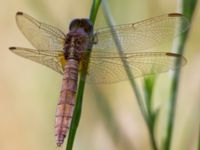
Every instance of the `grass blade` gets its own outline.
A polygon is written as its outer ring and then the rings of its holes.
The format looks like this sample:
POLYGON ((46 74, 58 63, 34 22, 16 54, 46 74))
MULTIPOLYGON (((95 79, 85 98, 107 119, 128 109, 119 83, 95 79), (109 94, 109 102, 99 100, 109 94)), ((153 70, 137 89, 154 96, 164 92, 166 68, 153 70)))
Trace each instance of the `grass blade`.
POLYGON ((199 127, 199 133, 198 142, 198 146, 197 150, 200 150, 200 124, 199 127))
MULTIPOLYGON (((164 150, 169 150, 171 145, 172 134, 173 132, 173 128, 175 117, 176 102, 178 91, 178 87, 180 75, 180 69, 176 69, 173 75, 170 96, 168 113, 167 119, 167 123, 166 136, 164 140, 163 147, 164 150)), ((195 10, 195 8, 197 0, 182 0, 182 5, 181 7, 183 15, 187 17, 189 20, 191 22, 194 10, 195 10)), ((183 54, 184 52, 184 48, 189 30, 185 32, 184 32, 181 37, 180 37, 178 42, 177 51, 179 54, 183 54)), ((177 60, 176 63, 177 67, 178 66, 181 64, 181 60, 177 60)))
MULTIPOLYGON (((80 120, 82 107, 82 102, 84 91, 86 75, 85 73, 81 72, 79 81, 77 94, 76 103, 74 110, 74 112, 70 128, 67 144, 66 150, 72 150, 75 137, 78 126, 80 120)), ((90 17, 89 18, 93 24, 94 24, 101 1, 102 0, 93 0, 93 2, 90 13, 90 17)), ((86 69, 87 71, 88 64, 86 64, 86 69)), ((89 53, 88 56, 90 55, 89 53)), ((89 60, 89 57, 88 58, 89 60)))
MULTIPOLYGON (((125 58, 124 60, 122 56, 122 61, 122 62, 127 75, 132 87, 133 91, 134 92, 140 109, 144 119, 146 123, 150 134, 150 138, 152 146, 154 150, 157 150, 156 141, 155 142, 154 131, 151 129, 155 128, 153 126, 153 122, 151 118, 148 113, 146 106, 147 105, 143 103, 142 97, 140 93, 139 88, 136 83, 134 79, 134 75, 132 74, 127 62, 125 58)), ((110 28, 112 29, 113 37, 114 40, 117 48, 120 55, 123 56, 123 49, 119 39, 115 31, 112 27, 114 26, 114 23, 113 19, 110 14, 108 7, 108 5, 106 0, 104 0, 103 2, 102 0, 103 7, 103 11, 107 22, 110 28)))

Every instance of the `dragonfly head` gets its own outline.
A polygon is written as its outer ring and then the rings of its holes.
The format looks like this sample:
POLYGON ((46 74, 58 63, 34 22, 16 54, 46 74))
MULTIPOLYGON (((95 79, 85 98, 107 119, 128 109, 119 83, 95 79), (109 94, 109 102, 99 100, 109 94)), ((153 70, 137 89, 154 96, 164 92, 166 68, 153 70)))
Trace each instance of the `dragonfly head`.
POLYGON ((90 20, 88 19, 75 19, 71 21, 69 28, 70 31, 81 31, 86 33, 90 35, 91 34, 93 34, 93 26, 90 20))

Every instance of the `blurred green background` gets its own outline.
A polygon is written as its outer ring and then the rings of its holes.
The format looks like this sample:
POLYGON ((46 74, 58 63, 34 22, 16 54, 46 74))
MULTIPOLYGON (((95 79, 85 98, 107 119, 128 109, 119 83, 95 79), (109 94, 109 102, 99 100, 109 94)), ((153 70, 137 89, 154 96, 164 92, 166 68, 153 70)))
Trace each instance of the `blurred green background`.
MULTIPOLYGON (((32 47, 22 34, 17 28, 14 16, 17 11, 22 11, 45 23, 53 25, 67 32, 69 22, 74 18, 88 17, 92 1, 90 0, 79 1, 69 0, 61 0, 57 1, 49 0, 9 0, 5 1, 1 0, 0 13, 0 41, 1 45, 0 64, 0 116, 1 120, 0 125, 0 150, 52 150, 56 149, 54 133, 55 112, 56 106, 60 91, 62 76, 51 70, 43 66, 19 57, 8 50, 8 46, 32 47)), ((74 150, 110 150, 125 149, 123 145, 139 150, 151 150, 147 129, 128 81, 110 85, 102 85, 95 88, 91 85, 86 85, 83 108, 80 124, 78 129, 74 146, 74 150), (109 121, 108 112, 104 111, 106 107, 109 107, 113 116, 109 121), (97 101, 102 99, 104 99, 103 103, 97 101), (98 88, 98 93, 94 92, 98 88)), ((186 46, 185 56, 189 62, 182 70, 175 121, 174 133, 172 141, 172 150, 193 150, 197 149, 198 138, 200 119, 200 51, 200 46, 199 42, 200 36, 200 4, 198 4, 193 19, 192 26, 186 46)), ((143 0, 115 0, 109 2, 111 14, 115 20, 116 24, 121 24, 134 22, 167 13, 178 11, 179 1, 169 0, 153 0, 149 1, 143 0)), ((154 96, 155 107, 162 107, 156 127, 156 139, 159 146, 161 143, 161 139, 164 128, 166 106, 169 94, 170 77, 170 73, 160 74, 156 84, 154 96)), ((100 8, 96 21, 95 28, 107 26, 103 18, 102 11, 100 8)))

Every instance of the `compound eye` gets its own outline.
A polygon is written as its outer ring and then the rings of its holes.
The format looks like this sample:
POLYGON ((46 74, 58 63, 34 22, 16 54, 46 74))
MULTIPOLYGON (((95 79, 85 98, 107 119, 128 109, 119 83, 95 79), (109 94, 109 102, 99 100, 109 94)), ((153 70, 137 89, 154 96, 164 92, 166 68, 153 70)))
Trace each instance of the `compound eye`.
POLYGON ((80 19, 75 19, 71 21, 69 28, 69 30, 73 30, 71 29, 76 28, 80 26, 80 19))
POLYGON ((85 25, 84 30, 87 34, 89 31, 89 30, 88 26, 86 26, 85 25))
POLYGON ((85 19, 84 22, 83 26, 86 33, 90 33, 93 32, 93 26, 89 19, 85 19))

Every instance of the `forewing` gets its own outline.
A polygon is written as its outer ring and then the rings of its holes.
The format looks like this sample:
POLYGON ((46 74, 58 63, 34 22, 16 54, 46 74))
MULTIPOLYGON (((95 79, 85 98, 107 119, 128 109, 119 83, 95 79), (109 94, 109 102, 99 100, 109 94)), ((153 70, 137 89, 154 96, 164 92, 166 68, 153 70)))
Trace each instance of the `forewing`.
POLYGON ((19 28, 24 35, 28 40, 36 49, 43 50, 62 50, 64 46, 64 40, 65 36, 63 32, 60 30, 50 25, 45 24, 40 22, 28 15, 24 13, 20 12, 19 11, 16 15, 16 21, 19 28))
POLYGON ((55 51, 37 50, 32 49, 17 47, 10 47, 10 50, 14 53, 18 55, 31 60, 35 62, 39 63, 48 67, 52 69, 61 74, 63 74, 64 64, 65 66, 66 62, 64 58, 63 52, 61 51, 55 51))
POLYGON ((175 69, 185 64, 186 63, 186 59, 182 56, 178 54, 162 52, 152 52, 130 53, 124 53, 122 57, 117 53, 108 53, 110 52, 104 53, 97 53, 93 52, 91 58, 90 57, 90 62, 88 70, 88 74, 87 81, 90 83, 113 83, 124 80, 128 79, 126 71, 126 68, 130 70, 133 77, 136 78, 141 76, 155 74, 165 72, 169 70, 170 69, 175 69), (178 59, 182 59, 182 63, 180 66, 176 66, 174 62, 178 59), (123 59, 125 63, 123 63, 122 59, 123 59))
POLYGON ((136 23, 116 26, 109 28, 103 28, 96 31, 95 38, 94 37, 96 45, 95 43, 93 46, 93 51, 101 51, 103 50, 109 52, 116 52, 117 49, 116 44, 113 37, 113 34, 117 37, 120 42, 122 49, 126 52, 132 52, 136 51, 152 49, 152 47, 154 51, 159 50, 158 46, 164 45, 169 42, 173 40, 174 36, 177 36, 188 29, 189 25, 189 21, 181 14, 175 13, 172 14, 168 14, 156 17, 142 21, 136 23))

